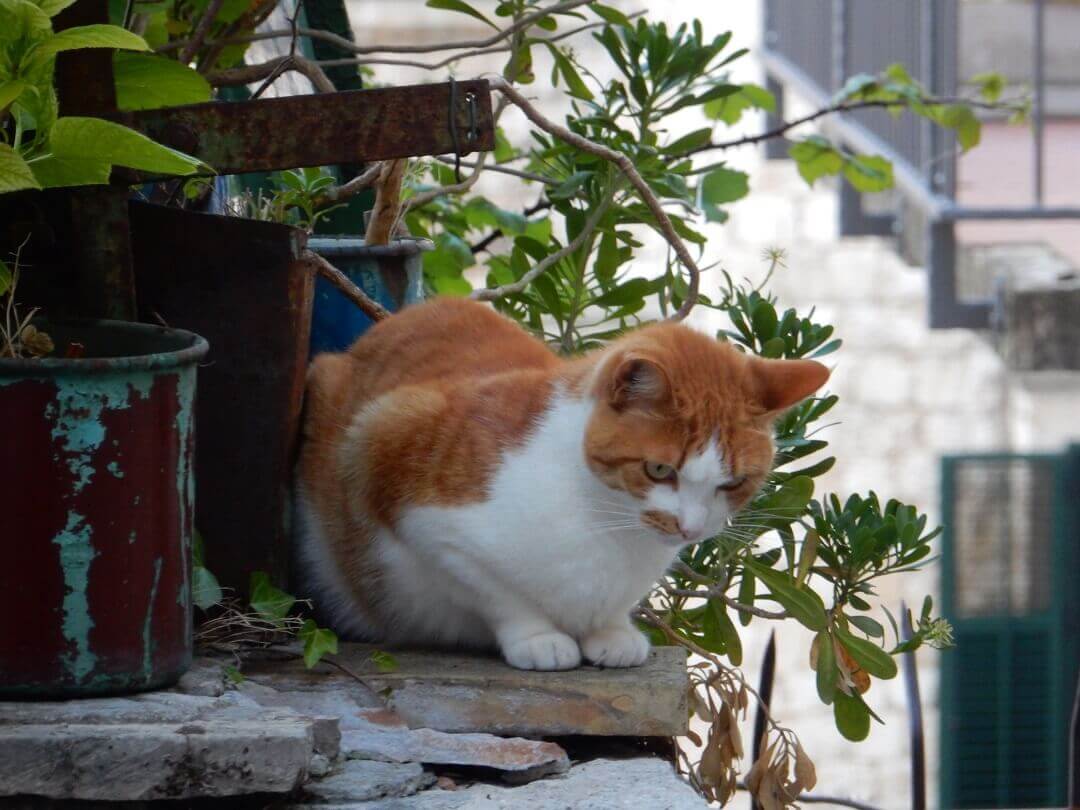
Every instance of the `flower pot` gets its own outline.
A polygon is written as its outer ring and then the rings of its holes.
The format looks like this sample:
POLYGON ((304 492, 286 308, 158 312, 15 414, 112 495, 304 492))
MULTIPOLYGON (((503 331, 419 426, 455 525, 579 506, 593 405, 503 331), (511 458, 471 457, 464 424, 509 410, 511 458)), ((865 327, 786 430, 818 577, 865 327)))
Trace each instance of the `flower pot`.
MULTIPOLYGON (((363 239, 345 236, 310 237, 308 247, 328 260, 370 297, 392 312, 423 299, 424 294, 422 253, 434 248, 429 239, 399 238, 386 245, 367 246, 363 239)), ((312 356, 321 352, 337 352, 346 350, 373 322, 326 279, 318 277, 315 283, 310 352, 312 356)))
POLYGON ((37 325, 51 335, 60 354, 73 342, 86 347, 82 359, 0 359, 0 530, 5 558, 0 573, 0 694, 6 697, 69 697, 128 692, 159 687, 175 681, 191 662, 192 620, 190 572, 193 519, 194 406, 197 363, 209 349, 204 339, 192 333, 141 324, 106 321, 42 322, 37 325))

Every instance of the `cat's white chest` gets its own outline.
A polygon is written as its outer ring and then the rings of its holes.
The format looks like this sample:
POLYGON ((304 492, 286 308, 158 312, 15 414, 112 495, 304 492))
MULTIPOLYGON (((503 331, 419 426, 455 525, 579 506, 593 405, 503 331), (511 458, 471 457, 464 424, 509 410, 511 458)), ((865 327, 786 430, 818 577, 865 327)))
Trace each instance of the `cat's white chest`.
MULTIPOLYGON (((640 518, 626 496, 604 486, 586 467, 582 442, 592 403, 557 395, 523 446, 507 455, 489 485, 490 497, 483 502, 454 507, 414 507, 407 509, 396 526, 404 545, 422 552, 425 564, 418 569, 408 563, 408 551, 391 549, 384 558, 401 582, 429 605, 433 595, 449 609, 452 604, 466 611, 475 599, 500 600, 523 599, 536 606, 566 633, 582 635, 634 606, 670 563, 675 553, 641 527, 640 518)), ((380 544, 385 548, 398 545, 390 542, 380 544)))

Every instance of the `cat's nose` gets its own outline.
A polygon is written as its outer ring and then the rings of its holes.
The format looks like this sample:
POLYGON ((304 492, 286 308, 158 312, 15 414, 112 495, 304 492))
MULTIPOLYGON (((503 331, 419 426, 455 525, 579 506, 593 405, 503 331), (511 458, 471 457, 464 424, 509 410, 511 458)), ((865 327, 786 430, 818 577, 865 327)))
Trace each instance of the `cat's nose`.
POLYGON ((691 527, 689 528, 680 526, 680 533, 684 540, 688 542, 695 542, 703 536, 704 532, 703 527, 691 527))

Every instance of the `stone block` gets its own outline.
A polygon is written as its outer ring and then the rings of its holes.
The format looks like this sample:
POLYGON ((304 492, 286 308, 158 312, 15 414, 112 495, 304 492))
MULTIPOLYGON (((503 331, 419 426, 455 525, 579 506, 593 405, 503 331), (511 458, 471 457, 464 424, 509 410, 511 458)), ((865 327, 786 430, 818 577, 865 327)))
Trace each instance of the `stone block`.
POLYGON ((338 805, 359 802, 369 802, 380 798, 409 796, 435 783, 434 775, 426 772, 419 764, 413 763, 402 764, 362 760, 349 760, 337 771, 322 779, 310 781, 303 790, 308 796, 308 803, 316 805, 325 804, 338 805))
POLYGON ((181 724, 24 724, 4 726, 0 734, 0 795, 31 795, 57 799, 125 801, 229 796, 254 793, 289 793, 304 781, 313 750, 311 724, 299 719, 288 720, 274 719, 261 721, 241 720, 193 722, 181 724))
MULTIPOLYGON (((449 732, 480 732, 516 736, 594 735, 673 736, 685 733, 688 718, 686 703, 688 680, 684 651, 676 648, 655 648, 641 667, 608 670, 587 666, 563 672, 533 672, 512 669, 497 658, 438 652, 394 651, 398 666, 393 672, 380 672, 370 658, 373 646, 345 643, 336 660, 363 680, 370 689, 388 695, 387 703, 411 728, 428 728, 449 732)), ((300 661, 278 661, 246 663, 244 672, 249 680, 282 691, 325 691, 356 686, 355 679, 323 663, 308 671, 300 661)))
POLYGON ((1080 370, 1080 280, 1074 272, 1070 278, 1054 282, 1015 284, 1005 292, 1003 303, 1005 326, 1002 349, 1009 369, 1025 371, 1080 370))

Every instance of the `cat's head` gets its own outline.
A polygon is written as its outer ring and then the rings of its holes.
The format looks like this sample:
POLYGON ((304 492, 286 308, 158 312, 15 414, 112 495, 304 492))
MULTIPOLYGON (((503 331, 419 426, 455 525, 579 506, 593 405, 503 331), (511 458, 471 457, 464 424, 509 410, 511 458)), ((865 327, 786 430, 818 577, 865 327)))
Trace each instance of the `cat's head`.
POLYGON ((591 471, 615 492, 618 510, 631 525, 636 518, 663 541, 677 547, 718 534, 737 510, 747 503, 761 486, 773 463, 772 423, 775 417, 822 386, 830 375, 825 365, 809 360, 767 360, 743 354, 731 346, 678 324, 664 323, 638 330, 606 348, 589 383, 596 404, 586 430, 584 452, 591 471))

